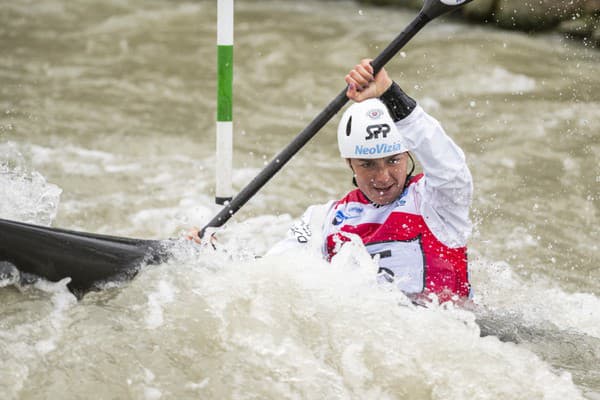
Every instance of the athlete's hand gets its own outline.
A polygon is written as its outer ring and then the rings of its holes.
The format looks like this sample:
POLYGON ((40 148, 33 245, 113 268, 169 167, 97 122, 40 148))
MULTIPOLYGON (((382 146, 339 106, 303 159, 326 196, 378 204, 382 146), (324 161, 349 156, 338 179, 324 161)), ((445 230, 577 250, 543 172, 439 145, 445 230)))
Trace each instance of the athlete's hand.
POLYGON ((187 238, 185 239, 191 240, 198 244, 202 244, 202 240, 199 235, 200 231, 200 229, 196 227, 194 227, 188 231, 185 237, 187 238))
POLYGON ((189 240, 193 241, 198 244, 202 244, 207 243, 211 245, 213 249, 216 249, 217 237, 216 239, 215 233, 210 234, 210 237, 206 238, 206 234, 202 237, 200 237, 200 228, 194 227, 188 231, 185 237, 189 240))
POLYGON ((367 99, 381 96, 391 86, 393 82, 383 67, 374 77, 373 75, 373 68, 371 64, 372 59, 363 59, 345 76, 345 80, 348 85, 346 94, 348 98, 356 102, 360 102, 367 99))

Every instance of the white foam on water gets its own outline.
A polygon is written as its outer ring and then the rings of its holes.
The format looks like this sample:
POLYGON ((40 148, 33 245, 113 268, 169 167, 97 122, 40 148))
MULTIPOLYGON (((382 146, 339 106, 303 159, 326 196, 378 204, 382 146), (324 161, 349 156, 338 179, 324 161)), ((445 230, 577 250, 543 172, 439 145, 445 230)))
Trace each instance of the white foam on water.
POLYGON ((192 389, 195 390, 200 390, 204 389, 209 383, 210 381, 211 380, 207 378, 197 383, 189 382, 191 383, 186 384, 186 388, 192 389))
POLYGON ((73 145, 69 145, 59 148, 49 148, 36 145, 31 145, 30 147, 35 159, 42 158, 45 154, 46 159, 54 159, 59 155, 65 155, 89 161, 96 161, 105 163, 114 161, 117 157, 113 154, 105 151, 95 150, 73 145))
POLYGON ((148 387, 144 388, 144 398, 148 400, 156 400, 161 398, 162 396, 162 392, 156 388, 152 387, 148 387))
POLYGON ((282 214, 278 215, 261 215, 247 219, 243 221, 232 221, 222 228, 215 232, 216 245, 223 247, 240 259, 252 258, 255 256, 261 256, 267 253, 276 243, 284 238, 287 231, 292 224, 294 220, 289 214, 282 214))
POLYGON ((190 14, 195 14, 204 10, 203 6, 199 4, 181 4, 168 9, 160 8, 155 10, 151 9, 132 9, 131 12, 121 15, 112 16, 91 28, 87 29, 86 34, 104 34, 124 31, 128 32, 134 29, 139 29, 139 26, 147 24, 154 24, 158 21, 164 21, 165 18, 170 18, 190 14))
POLYGON ((152 400, 156 400, 163 397, 163 392, 157 386, 155 381, 157 377, 155 373, 150 369, 146 367, 141 367, 141 371, 140 371, 130 378, 126 379, 126 383, 128 386, 128 397, 152 400))
POLYGON ((212 216, 216 214, 218 206, 214 205, 205 206, 202 204, 211 204, 208 198, 204 201, 198 197, 186 196, 179 201, 179 204, 173 207, 169 207, 146 209, 141 210, 131 215, 129 220, 136 230, 146 232, 148 237, 167 237, 176 234, 183 234, 186 229, 190 229, 194 226, 201 228, 203 223, 207 222, 212 216))
POLYGON ((531 323, 551 322, 560 328, 566 330, 577 331, 596 338, 600 338, 600 316, 597 312, 600 307, 600 298, 591 293, 567 293, 555 284, 539 279, 532 283, 525 280, 515 273, 510 265, 505 262, 486 262, 480 260, 471 264, 471 275, 475 281, 474 284, 476 296, 481 304, 501 310, 514 312, 522 315, 525 320, 531 323))
MULTIPOLYGON (((348 245, 330 264, 311 252, 297 251, 255 259, 239 259, 231 249, 214 252, 206 248, 195 253, 182 249, 182 255, 168 270, 171 284, 178 289, 178 295, 169 306, 170 314, 163 314, 163 326, 178 326, 179 330, 199 335, 197 349, 186 349, 196 361, 196 379, 208 380, 203 393, 234 398, 243 393, 272 398, 400 398, 408 396, 415 399, 442 398, 519 398, 576 399, 582 398, 569 373, 556 370, 530 351, 513 343, 505 343, 492 336, 481 338, 475 315, 468 311, 446 305, 425 308, 413 306, 404 295, 391 287, 376 284, 376 265, 361 245, 348 245), (221 380, 228 377, 226 386, 221 380), (199 351, 203 357, 193 356, 199 351)), ((152 271, 142 279, 163 279, 166 272, 160 267, 152 271)), ((164 392, 169 385, 159 378, 155 386, 164 392)), ((250 229, 256 232, 256 226, 240 225, 237 230, 250 229)), ((179 353, 163 342, 163 351, 179 353)))
MULTIPOLYGON (((0 365, 0 385, 6 398, 19 398, 22 391, 27 389, 28 378, 39 369, 45 369, 45 357, 55 351, 62 351, 60 343, 67 331, 70 310, 78 303, 75 298, 68 290, 66 286, 70 279, 66 279, 59 282, 53 283, 42 281, 35 283, 35 288, 50 295, 50 297, 28 299, 21 300, 28 304, 24 309, 24 315, 6 314, 2 323, 8 323, 0 329, 0 355, 3 361, 0 365), (33 307, 36 302, 40 302, 40 307, 33 307)), ((25 288, 21 289, 29 292, 32 288, 25 288)))
POLYGON ((32 160, 38 168, 42 168, 49 164, 54 166, 59 165, 64 172, 72 175, 93 176, 104 175, 108 173, 131 173, 139 171, 143 168, 141 164, 137 162, 132 162, 118 155, 103 151, 95 150, 72 145, 61 147, 51 148, 35 145, 29 145, 28 148, 32 155, 32 160))
POLYGON ((13 265, 9 263, 4 261, 0 261, 0 288, 13 285, 19 283, 19 272, 13 265))
POLYGON ((155 329, 161 326, 164 322, 163 314, 165 305, 173 302, 175 297, 175 289, 168 283, 164 281, 159 281, 157 290, 148 295, 148 309, 146 315, 146 325, 148 329, 155 329))
MULTIPOLYGON (((175 258, 168 263, 143 270, 137 278, 116 290, 117 297, 102 307, 116 310, 112 318, 124 325, 107 331, 119 334, 101 339, 107 343, 100 353, 96 349, 98 339, 87 341, 70 336, 68 350, 61 342, 71 318, 68 314, 75 301, 62 284, 39 283, 37 287, 51 294, 53 306, 41 329, 38 322, 12 326, 0 339, 14 344, 6 356, 13 380, 22 375, 21 381, 10 384, 14 394, 22 389, 31 368, 36 368, 35 356, 65 357, 65 363, 92 352, 103 373, 129 377, 132 369, 145 365, 143 374, 129 379, 130 395, 140 398, 159 398, 175 393, 201 393, 209 397, 235 398, 250 394, 262 398, 362 398, 369 399, 402 398, 515 398, 578 399, 583 397, 568 372, 553 367, 522 346, 502 342, 494 336, 481 337, 474 313, 448 305, 417 308, 393 287, 376 284, 376 265, 360 243, 349 244, 329 263, 309 251, 295 251, 256 259, 249 254, 268 246, 291 220, 290 216, 260 216, 223 230, 218 252, 182 241, 175 258), (116 365, 116 371, 102 369, 103 364, 116 365)), ((586 314, 598 306, 598 299, 591 295, 562 293, 553 287, 532 287, 515 276, 509 265, 492 265, 478 261, 471 264, 477 300, 493 307, 521 310, 529 322, 545 318, 559 325, 596 335, 597 317, 586 314)), ((78 321, 79 329, 95 328, 93 313, 88 321, 78 321)))
POLYGON ((150 400, 154 400, 158 399, 162 397, 162 393, 159 389, 155 387, 149 386, 156 378, 155 374, 150 370, 144 367, 144 381, 146 385, 143 386, 143 390, 144 398, 150 400))
POLYGON ((19 151, 17 145, 9 142, 0 146, 0 183, 3 193, 0 197, 0 218, 44 225, 49 226, 57 214, 62 189, 55 185, 50 183, 38 172, 28 168, 24 158, 19 151))

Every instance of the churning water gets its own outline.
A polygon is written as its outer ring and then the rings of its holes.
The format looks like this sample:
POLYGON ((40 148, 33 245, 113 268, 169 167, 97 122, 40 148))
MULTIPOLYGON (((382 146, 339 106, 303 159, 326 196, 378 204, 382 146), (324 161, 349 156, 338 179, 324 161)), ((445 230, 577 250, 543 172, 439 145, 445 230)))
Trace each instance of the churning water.
MULTIPOLYGON (((60 282, 18 287, 7 277, 0 292, 0 397, 8 399, 76 398, 497 399, 600 399, 600 275, 599 271, 600 179, 600 95, 599 52, 551 35, 533 37, 445 20, 432 22, 386 67, 392 76, 436 118, 465 151, 475 179, 470 265, 477 309, 467 310, 447 306, 413 307, 400 292, 374 284, 374 264, 360 247, 349 247, 331 264, 308 252, 257 258, 282 237, 289 224, 309 205, 342 196, 350 187, 350 174, 336 153, 335 119, 218 233, 221 247, 217 252, 182 242, 173 261, 144 269, 134 280, 76 300, 60 282)), ((0 3, 0 217, 99 233, 157 239, 180 236, 188 226, 202 226, 219 210, 214 206, 216 61, 216 1, 14 1, 0 3)), ((236 3, 234 103, 235 146, 234 185, 238 191, 344 87, 343 76, 360 58, 375 56, 415 15, 409 11, 365 7, 350 1, 245 1, 236 3)))

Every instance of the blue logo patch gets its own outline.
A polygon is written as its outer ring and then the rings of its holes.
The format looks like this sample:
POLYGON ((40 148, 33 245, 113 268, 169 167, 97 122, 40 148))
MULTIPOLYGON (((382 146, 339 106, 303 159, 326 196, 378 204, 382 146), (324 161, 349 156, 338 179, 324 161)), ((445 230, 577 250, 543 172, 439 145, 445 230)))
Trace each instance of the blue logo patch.
POLYGON ((343 223, 347 220, 349 219, 358 218, 363 211, 363 209, 364 208, 355 206, 356 207, 350 207, 347 211, 347 213, 344 213, 344 211, 340 210, 337 211, 333 219, 332 224, 335 226, 339 225, 343 223))

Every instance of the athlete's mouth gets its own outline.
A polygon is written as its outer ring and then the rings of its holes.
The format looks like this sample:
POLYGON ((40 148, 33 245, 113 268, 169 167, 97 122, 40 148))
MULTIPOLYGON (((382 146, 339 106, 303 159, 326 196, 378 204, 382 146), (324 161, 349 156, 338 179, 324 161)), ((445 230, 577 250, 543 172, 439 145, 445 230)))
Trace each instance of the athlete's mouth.
POLYGON ((393 184, 383 188, 375 187, 373 187, 376 192, 380 195, 384 195, 385 194, 389 191, 395 186, 393 184))

